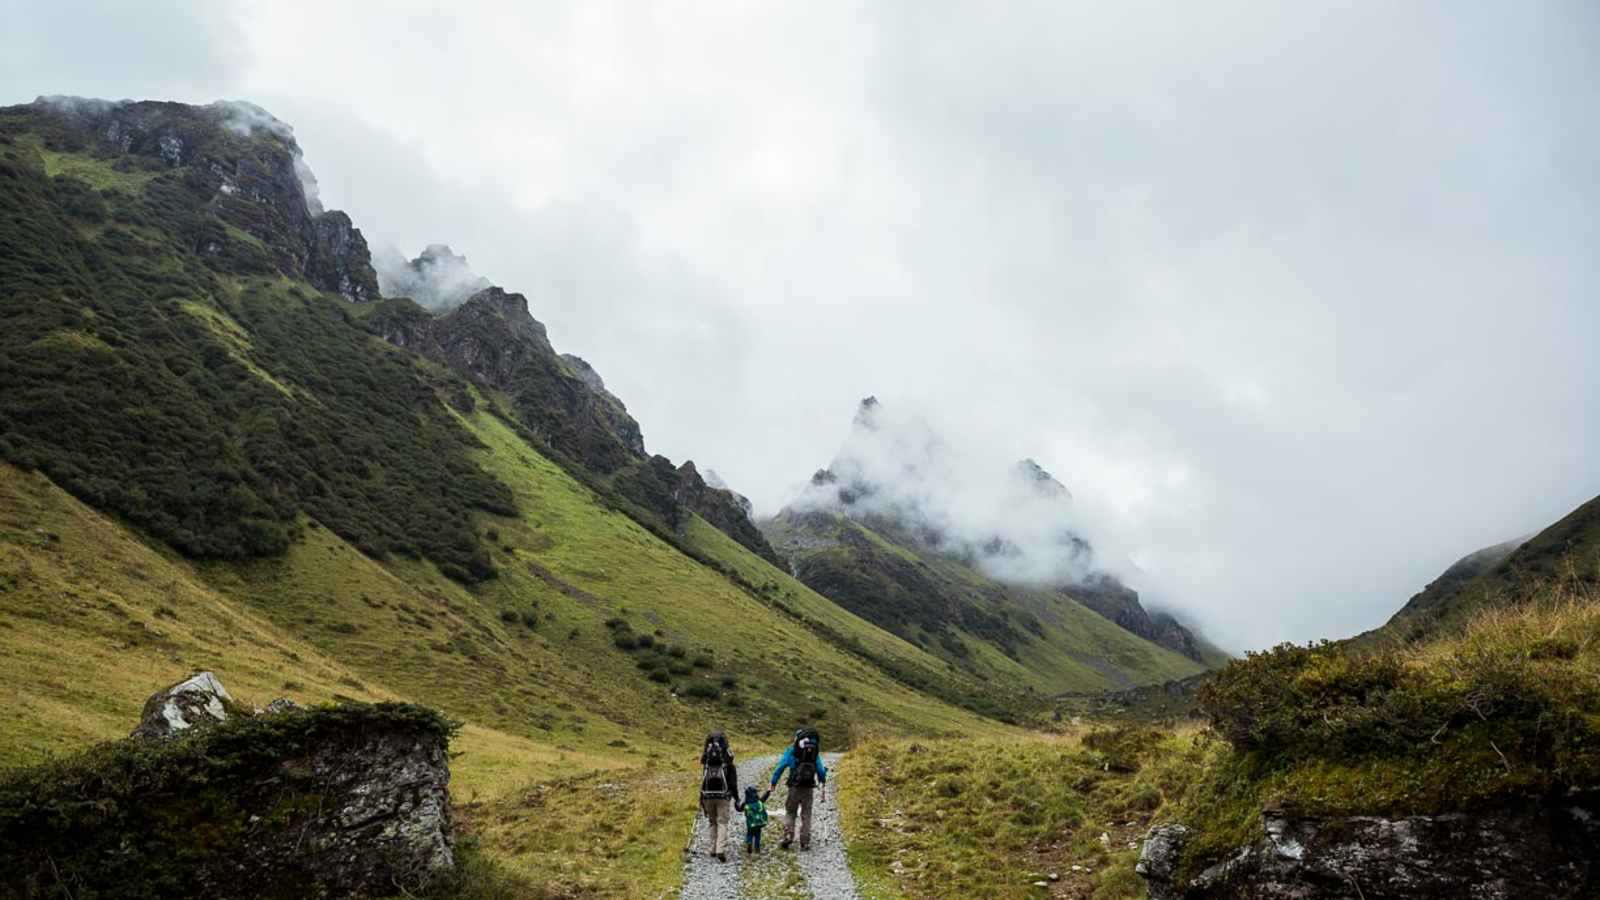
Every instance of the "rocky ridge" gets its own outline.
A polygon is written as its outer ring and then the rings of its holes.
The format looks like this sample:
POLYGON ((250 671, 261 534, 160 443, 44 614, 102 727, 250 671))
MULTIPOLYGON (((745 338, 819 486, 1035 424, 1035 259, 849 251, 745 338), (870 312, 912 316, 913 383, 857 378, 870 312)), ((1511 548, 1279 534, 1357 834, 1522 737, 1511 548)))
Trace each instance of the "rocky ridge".
MULTIPOLYGON (((166 102, 113 102, 70 97, 38 98, 31 107, 56 127, 46 140, 65 150, 91 149, 127 171, 181 171, 184 188, 201 199, 222 220, 261 244, 269 266, 287 277, 302 277, 320 289, 335 292, 356 303, 379 299, 379 288, 365 240, 344 212, 323 210, 292 128, 259 108, 242 102, 219 102, 205 107, 166 102)), ((226 252, 230 236, 211 232, 198 222, 188 236, 196 253, 216 255, 226 252)), ((246 254, 255 248, 238 248, 246 254)))

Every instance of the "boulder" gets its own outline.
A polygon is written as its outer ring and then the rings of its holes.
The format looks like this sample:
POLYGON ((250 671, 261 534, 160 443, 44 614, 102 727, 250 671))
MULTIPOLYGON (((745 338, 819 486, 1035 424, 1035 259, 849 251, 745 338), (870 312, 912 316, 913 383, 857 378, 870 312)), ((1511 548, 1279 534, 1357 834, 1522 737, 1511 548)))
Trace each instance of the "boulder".
POLYGON ((455 869, 447 748, 453 725, 432 711, 406 704, 344 704, 303 709, 281 698, 257 714, 236 705, 214 675, 206 671, 151 696, 134 737, 31 770, 13 770, 0 780, 0 857, 8 861, 0 889, 23 886, 16 896, 54 896, 56 884, 74 884, 74 896, 282 898, 415 896, 455 869))
POLYGON ((205 671, 155 693, 145 702, 141 715, 141 721, 131 734, 131 738, 146 741, 163 741, 172 739, 194 728, 210 726, 228 720, 228 707, 234 700, 213 673, 205 671))
POLYGON ((1180 900, 1182 894, 1173 884, 1182 850, 1190 836, 1190 830, 1181 824, 1170 824, 1153 827, 1146 837, 1135 871, 1147 880, 1149 900, 1180 900))

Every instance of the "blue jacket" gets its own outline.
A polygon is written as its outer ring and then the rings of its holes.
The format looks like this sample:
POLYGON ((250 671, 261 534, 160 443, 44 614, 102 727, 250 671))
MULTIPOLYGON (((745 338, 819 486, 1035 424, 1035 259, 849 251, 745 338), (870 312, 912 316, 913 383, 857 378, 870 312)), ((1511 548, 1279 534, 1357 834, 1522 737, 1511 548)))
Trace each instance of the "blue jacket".
MULTIPOLYGON (((785 751, 771 777, 770 785, 775 787, 786 770, 791 769, 795 766, 794 749, 792 743, 785 751)), ((816 771, 818 784, 826 784, 827 770, 820 753, 816 761, 816 771)))

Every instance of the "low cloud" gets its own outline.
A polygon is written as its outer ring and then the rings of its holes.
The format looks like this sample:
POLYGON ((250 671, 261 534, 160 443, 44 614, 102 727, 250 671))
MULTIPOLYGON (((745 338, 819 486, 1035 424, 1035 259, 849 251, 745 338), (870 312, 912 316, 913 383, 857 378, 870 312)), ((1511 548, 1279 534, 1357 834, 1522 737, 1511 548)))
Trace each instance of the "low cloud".
POLYGON ((454 308, 476 293, 491 286, 490 281, 470 268, 465 256, 454 253, 447 244, 431 244, 417 258, 408 260, 392 244, 374 256, 373 264, 378 275, 381 293, 386 297, 409 297, 425 308, 435 311, 444 311, 454 308))
POLYGON ((308 212, 313 216, 320 215, 324 210, 320 196, 320 189, 316 177, 304 159, 303 154, 295 137, 293 127, 277 118, 260 106, 244 101, 225 100, 213 102, 210 107, 224 115, 223 126, 243 137, 249 137, 261 130, 276 136, 289 146, 296 175, 299 180, 308 212))
POLYGON ((1082 582, 1097 573, 1113 574, 1126 581, 1136 580, 1137 570, 1128 559, 1118 559, 1088 510, 1075 503, 1070 490, 1034 459, 1008 459, 996 445, 938 424, 937 412, 908 403, 883 404, 871 397, 862 402, 845 442, 826 470, 819 471, 788 508, 797 512, 825 510, 872 522, 876 518, 886 519, 921 548, 965 559, 985 573, 1003 582, 1041 586, 1066 586, 1082 582))

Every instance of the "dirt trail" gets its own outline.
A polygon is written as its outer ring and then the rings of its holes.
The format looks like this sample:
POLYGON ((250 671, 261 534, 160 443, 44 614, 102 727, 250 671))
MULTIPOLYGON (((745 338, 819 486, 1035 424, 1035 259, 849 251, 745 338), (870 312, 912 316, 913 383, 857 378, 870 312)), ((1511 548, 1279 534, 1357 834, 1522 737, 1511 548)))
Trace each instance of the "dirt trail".
MULTIPOLYGON (((784 786, 778 786, 767 805, 772 817, 763 835, 763 852, 753 857, 743 851, 743 816, 735 812, 731 824, 734 838, 728 841, 728 863, 721 863, 709 855, 709 833, 707 817, 697 812, 686 862, 685 880, 680 900, 764 900, 768 898, 812 897, 816 900, 858 900, 859 895, 847 865, 837 807, 830 785, 829 801, 814 803, 811 851, 779 850, 782 833, 784 786)), ((738 763, 740 785, 755 784, 764 790, 778 757, 765 755, 738 763)), ((824 754, 830 771, 836 763, 838 754, 824 754)))

